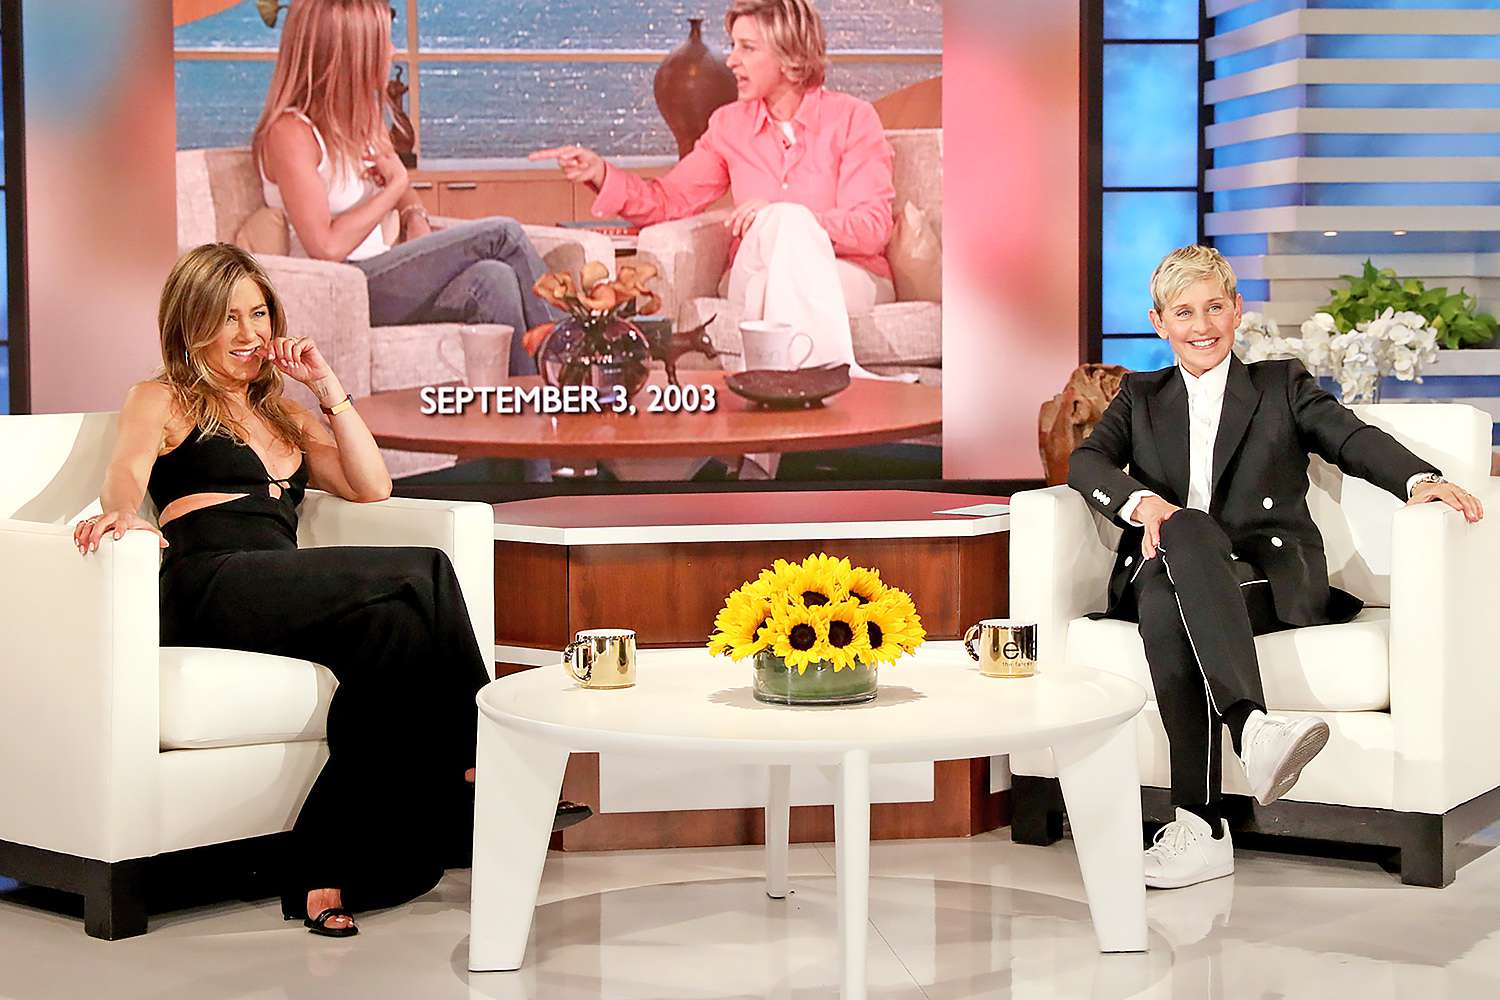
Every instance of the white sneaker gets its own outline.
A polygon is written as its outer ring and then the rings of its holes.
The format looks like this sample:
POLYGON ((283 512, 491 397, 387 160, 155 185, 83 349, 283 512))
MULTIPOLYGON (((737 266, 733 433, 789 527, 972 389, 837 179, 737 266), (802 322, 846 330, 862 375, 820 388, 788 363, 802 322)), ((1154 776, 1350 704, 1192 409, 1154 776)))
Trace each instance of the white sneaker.
POLYGON ((1245 722, 1241 737, 1241 759, 1251 791, 1260 804, 1269 805, 1285 795, 1297 782, 1303 769, 1326 745, 1330 736, 1329 725, 1315 716, 1297 717, 1267 714, 1258 710, 1251 713, 1245 722))
POLYGON ((1159 830, 1144 857, 1145 882, 1148 887, 1163 889, 1179 888, 1234 874, 1233 848, 1226 820, 1222 820, 1224 836, 1216 840, 1208 823, 1190 811, 1177 808, 1175 820, 1159 830))

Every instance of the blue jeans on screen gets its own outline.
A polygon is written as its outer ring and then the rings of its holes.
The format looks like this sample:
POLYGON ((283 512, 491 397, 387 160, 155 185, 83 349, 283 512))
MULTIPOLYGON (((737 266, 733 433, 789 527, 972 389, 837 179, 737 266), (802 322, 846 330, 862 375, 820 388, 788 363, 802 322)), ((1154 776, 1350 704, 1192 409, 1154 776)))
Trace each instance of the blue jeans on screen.
POLYGON ((497 217, 466 222, 399 245, 382 254, 352 263, 367 276, 371 325, 384 326, 429 323, 506 324, 515 330, 510 349, 512 375, 537 375, 535 361, 526 353, 522 342, 525 331, 537 325, 558 320, 562 315, 535 295, 532 287, 547 269, 519 223, 509 218, 497 217))
MULTIPOLYGON (((428 323, 505 324, 515 329, 510 348, 511 375, 536 375, 539 369, 522 344, 525 331, 537 325, 558 320, 562 315, 533 293, 533 286, 547 269, 519 223, 510 218, 496 217, 466 222, 399 245, 375 257, 349 262, 363 271, 367 279, 371 325, 384 326, 428 323)), ((526 481, 550 481, 550 463, 545 460, 527 460, 524 464, 526 481)))

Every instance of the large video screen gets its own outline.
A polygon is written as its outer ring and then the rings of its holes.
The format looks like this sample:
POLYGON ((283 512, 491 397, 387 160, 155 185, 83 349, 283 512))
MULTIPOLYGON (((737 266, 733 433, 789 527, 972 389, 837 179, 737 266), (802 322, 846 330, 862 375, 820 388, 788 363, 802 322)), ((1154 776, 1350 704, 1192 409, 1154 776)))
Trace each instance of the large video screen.
POLYGON ((941 0, 816 0, 822 37, 772 37, 771 14, 738 41, 726 30, 724 2, 565 0, 395 0, 390 6, 389 135, 409 191, 367 241, 326 247, 326 226, 279 183, 253 138, 266 111, 321 127, 319 175, 335 207, 385 183, 373 152, 345 179, 329 129, 338 90, 361 72, 359 16, 258 2, 178 3, 174 47, 179 203, 201 206, 178 238, 232 240, 255 252, 273 276, 296 276, 283 294, 294 332, 328 341, 356 373, 345 375, 399 476, 485 459, 494 475, 540 480, 935 480, 943 477, 943 5, 941 0), (368 281, 369 317, 330 314, 297 257, 323 258, 332 280, 368 281), (819 46, 827 52, 817 74, 787 92, 764 50, 819 46), (327 102, 298 108, 296 73, 330 73, 315 89, 327 102), (582 182, 571 173, 582 155, 609 175, 582 182), (519 222, 523 249, 497 219, 519 222), (329 68, 335 40, 343 62, 329 68))
POLYGON ((733 40, 724 22, 730 1, 398 0, 375 3, 248 0, 25 0, 26 389, 34 412, 109 411, 161 365, 156 302, 174 259, 204 242, 239 243, 269 272, 294 335, 316 339, 374 431, 394 476, 542 482, 776 481, 792 483, 1029 479, 1039 475, 1038 408, 1060 390, 1080 359, 1083 115, 1080 4, 989 0, 815 0, 823 38, 790 32, 778 43, 796 51, 797 102, 778 90, 779 56, 767 76, 765 39, 733 40), (251 149, 267 107, 302 161, 288 181, 251 149), (333 111, 355 89, 385 105, 358 150, 333 111), (298 13, 361 10, 379 22, 305 31, 277 76, 298 13), (455 264, 427 249, 465 242, 455 264))

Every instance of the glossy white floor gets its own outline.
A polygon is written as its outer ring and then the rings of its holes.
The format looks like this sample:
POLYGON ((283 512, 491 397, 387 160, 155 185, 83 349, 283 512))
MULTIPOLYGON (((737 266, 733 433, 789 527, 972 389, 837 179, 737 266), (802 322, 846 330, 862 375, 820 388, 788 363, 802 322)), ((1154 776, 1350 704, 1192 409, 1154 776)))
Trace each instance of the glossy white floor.
MULTIPOLYGON (((836 996, 835 904, 831 844, 792 847, 793 895, 782 903, 765 898, 760 848, 549 855, 526 967, 521 973, 471 975, 466 972, 468 872, 454 872, 430 895, 401 908, 362 915, 363 934, 347 941, 323 940, 280 920, 275 902, 226 904, 156 916, 147 936, 111 943, 87 939, 77 921, 0 896, 0 997, 33 1000, 92 997, 210 1000, 214 998, 495 998, 499 1000, 663 1000, 671 998, 822 1000, 836 996)), ((1500 852, 1476 858, 1447 890, 1408 888, 1374 864, 1239 851, 1236 876, 1183 890, 1148 895, 1152 950, 1141 956, 1101 956, 1096 951, 1070 841, 1046 849, 1013 845, 1003 830, 971 840, 880 842, 873 844, 869 980, 871 1000, 957 1000, 968 997, 1211 1000, 1249 998, 1477 1000, 1500 997, 1500 852)), ((1469 855, 1500 841, 1493 827, 1469 855)))

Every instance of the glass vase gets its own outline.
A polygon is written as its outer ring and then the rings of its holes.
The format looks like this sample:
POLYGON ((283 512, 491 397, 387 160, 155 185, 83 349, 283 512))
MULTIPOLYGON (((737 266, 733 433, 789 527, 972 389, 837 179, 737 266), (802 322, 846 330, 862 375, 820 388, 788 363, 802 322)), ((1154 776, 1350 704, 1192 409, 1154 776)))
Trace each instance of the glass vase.
POLYGON ((787 665, 784 659, 764 650, 754 656, 754 697, 761 702, 785 705, 842 705, 869 702, 877 696, 877 666, 863 665, 835 670, 831 663, 820 661, 810 664, 802 671, 787 665))
POLYGON ((545 384, 553 386, 593 386, 599 390, 599 404, 606 410, 613 408, 618 394, 623 392, 627 400, 632 399, 648 380, 651 356, 650 345, 645 336, 629 320, 601 317, 585 321, 569 316, 558 322, 538 351, 538 367, 545 384))
POLYGON ((1380 403, 1382 395, 1381 387, 1382 379, 1378 378, 1374 382, 1372 387, 1365 391, 1359 391, 1343 395, 1340 401, 1349 406, 1380 403))

